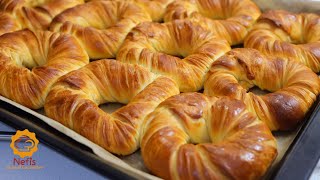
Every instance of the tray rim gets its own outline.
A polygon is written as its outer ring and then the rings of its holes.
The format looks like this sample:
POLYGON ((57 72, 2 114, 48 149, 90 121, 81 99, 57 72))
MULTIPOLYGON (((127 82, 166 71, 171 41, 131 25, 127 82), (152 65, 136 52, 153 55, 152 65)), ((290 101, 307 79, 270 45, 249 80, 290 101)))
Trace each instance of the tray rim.
POLYGON ((307 116, 309 116, 301 124, 301 126, 296 136, 279 163, 278 162, 278 167, 271 176, 271 179, 277 180, 290 179, 309 179, 313 172, 320 159, 320 143, 318 139, 320 136, 320 95, 318 95, 316 100, 313 105, 310 109, 307 116), (308 156, 306 157, 304 152, 308 151, 308 156), (318 143, 311 143, 316 142, 318 143))
MULTIPOLYGON (((144 179, 147 177, 135 176, 125 171, 119 167, 114 167, 102 158, 97 155, 88 147, 56 129, 48 124, 38 117, 10 103, 5 101, 0 98, 0 117, 2 122, 17 129, 28 129, 36 133, 41 142, 54 148, 65 155, 98 173, 108 178, 133 179, 144 179)), ((311 175, 320 158, 320 143, 318 143, 317 149, 314 149, 314 144, 304 144, 303 139, 311 137, 315 138, 320 136, 320 123, 317 123, 317 117, 320 121, 320 94, 306 116, 306 118, 299 127, 298 133, 280 161, 272 171, 270 176, 267 178, 280 180, 285 179, 308 179, 311 175), (314 153, 309 153, 309 157, 301 156, 301 147, 308 149, 312 149, 314 153), (307 163, 295 163, 300 162, 304 159, 308 159, 307 163), (307 131, 313 128, 316 128, 311 132, 307 131), (292 164, 299 164, 296 166, 292 166, 292 164), (318 134, 318 136, 311 135, 313 134, 318 134)))
MULTIPOLYGON (((79 158, 83 160, 96 168, 96 164, 92 160, 92 155, 98 157, 100 161, 104 161, 104 166, 108 166, 103 168, 99 168, 109 172, 108 168, 114 169, 111 172, 111 176, 113 176, 113 171, 119 171, 126 176, 119 176, 123 179, 159 179, 159 178, 149 173, 136 169, 123 161, 116 156, 105 150, 101 147, 79 134, 46 116, 42 115, 35 111, 25 107, 13 101, 2 96, 0 96, 0 117, 3 122, 16 128, 21 130, 26 129, 36 133, 37 138, 50 145, 53 147, 57 147, 60 151, 73 155, 79 153, 85 156, 87 156, 88 160, 81 157, 79 158), (82 146, 82 149, 86 149, 88 154, 84 154, 84 152, 78 152, 72 147, 77 145, 82 146), (55 135, 65 137, 62 139, 58 139, 53 136, 52 131, 54 131, 55 135), (75 153, 70 152, 69 148, 73 148, 77 152, 75 153), (61 144, 55 144, 58 140, 61 144), (72 145, 68 144, 68 142, 72 142, 72 145), (69 141, 64 141, 65 138, 69 141)), ((116 172, 116 176, 117 175, 121 174, 116 172)), ((94 158, 95 162, 97 158, 94 158)))

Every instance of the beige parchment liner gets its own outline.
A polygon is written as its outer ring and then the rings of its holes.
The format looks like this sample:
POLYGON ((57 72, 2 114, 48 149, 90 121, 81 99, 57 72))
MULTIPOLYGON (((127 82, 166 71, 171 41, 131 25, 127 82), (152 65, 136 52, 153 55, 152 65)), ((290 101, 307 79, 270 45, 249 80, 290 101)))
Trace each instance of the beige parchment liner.
MULTIPOLYGON (((80 135, 74 131, 66 127, 54 120, 45 116, 43 109, 35 111, 25 107, 2 96, 0 96, 0 100, 4 101, 22 110, 35 116, 57 130, 73 139, 82 144, 92 149, 93 152, 99 157, 106 161, 109 165, 138 179, 159 179, 158 177, 151 175, 145 167, 139 150, 131 155, 121 157, 113 155, 99 146, 95 144, 86 138, 80 135)), ((302 0, 253 0, 262 10, 275 9, 286 9, 295 12, 313 12, 320 13, 320 1, 308 0, 300 1, 302 0)), ((292 131, 284 132, 277 132, 273 133, 277 141, 278 147, 278 155, 269 170, 265 175, 264 179, 268 179, 277 165, 283 157, 287 150, 290 145, 296 136, 300 128, 300 127, 292 131)), ((106 104, 99 107, 109 113, 114 111, 120 107, 120 104, 106 104)), ((253 89, 254 93, 260 94, 259 90, 254 90, 253 89)))

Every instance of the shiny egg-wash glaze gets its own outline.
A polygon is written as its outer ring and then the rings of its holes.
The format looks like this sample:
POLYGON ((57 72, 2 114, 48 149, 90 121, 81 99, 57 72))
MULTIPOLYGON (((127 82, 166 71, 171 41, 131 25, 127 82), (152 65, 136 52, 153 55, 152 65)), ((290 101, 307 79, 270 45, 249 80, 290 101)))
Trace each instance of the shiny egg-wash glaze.
POLYGON ((146 115, 153 111, 161 102, 173 95, 180 94, 176 83, 172 80, 162 76, 158 76, 137 65, 131 65, 112 60, 100 60, 91 63, 81 69, 74 71, 59 79, 52 89, 48 96, 44 107, 46 115, 52 118, 87 138, 100 146, 113 153, 121 155, 127 155, 132 153, 139 148, 140 138, 140 130, 142 122, 146 115), (126 105, 110 114, 105 112, 99 108, 99 105, 107 102, 118 102, 126 105))
POLYGON ((254 48, 265 54, 285 58, 289 58, 300 62, 311 68, 315 72, 320 72, 320 16, 316 14, 308 13, 295 14, 293 13, 281 10, 273 10, 265 13, 260 17, 256 25, 254 25, 253 29, 245 39, 244 46, 250 48, 254 48))
MULTIPOLYGON (((141 7, 148 13, 151 18, 153 22, 162 22, 163 20, 163 18, 166 8, 173 0, 123 0, 135 4, 141 7)), ((100 0, 86 0, 89 1, 102 1, 100 0)), ((105 1, 109 1, 111 0, 107 0, 105 1)), ((114 0, 112 1, 116 1, 118 0, 114 0)))
POLYGON ((204 87, 204 93, 208 95, 221 96, 229 96, 244 101, 251 111, 255 113, 258 117, 268 125, 271 130, 286 130, 295 128, 299 122, 303 120, 306 114, 315 101, 320 91, 320 80, 317 75, 312 70, 300 63, 293 60, 284 59, 271 56, 266 56, 254 49, 243 48, 241 49, 234 49, 214 62, 208 74, 204 87), (261 90, 267 90, 271 92, 265 95, 258 95, 247 91, 254 86, 258 86, 261 90))
POLYGON ((151 21, 149 15, 138 6, 129 2, 123 1, 93 1, 67 10, 55 17, 50 27, 51 30, 71 34, 77 38, 89 55, 90 59, 115 58, 120 46, 131 29, 141 22, 151 21))
POLYGON ((48 31, 37 31, 33 32, 29 30, 23 30, 5 34, 0 37, 0 94, 18 103, 30 108, 35 109, 43 107, 45 99, 52 86, 57 80, 60 77, 72 71, 82 67, 89 63, 89 59, 86 53, 76 39, 69 35, 50 32, 48 31))
POLYGON ((0 12, 0 20, 1 24, 0 29, 0 35, 10 32, 17 31, 21 29, 21 26, 17 20, 16 22, 16 20, 13 16, 8 13, 2 12, 0 12))
POLYGON ((0 0, 0 25, 1 23, 0 31, 0 35, 5 33, 23 29, 27 28, 34 31, 37 30, 46 30, 54 17, 63 11, 74 6, 84 3, 84 0, 40 0, 42 1, 36 0, 0 0), (12 27, 8 28, 12 23, 16 24, 12 27), (8 27, 3 29, 3 26, 8 27))
POLYGON ((137 64, 145 67, 154 73, 163 75, 171 78, 177 82, 181 92, 199 91, 203 88, 204 78, 211 64, 218 58, 231 49, 229 45, 225 40, 218 38, 209 31, 207 31, 201 27, 187 20, 186 21, 178 20, 173 22, 160 24, 158 23, 141 23, 130 32, 120 49, 117 56, 117 60, 123 62, 133 64, 137 64))
POLYGON ((261 13, 258 7, 250 0, 176 0, 168 6, 164 17, 164 21, 167 22, 177 19, 189 19, 194 21, 198 23, 207 29, 213 32, 221 38, 226 39, 230 45, 235 45, 243 43, 244 38, 250 30, 252 26, 259 17, 261 13))
POLYGON ((264 174, 275 158, 277 154, 276 141, 267 126, 252 113, 247 110, 245 104, 241 101, 225 97, 221 98, 209 97, 199 93, 185 93, 171 97, 159 105, 154 112, 147 116, 142 128, 141 152, 145 164, 150 171, 160 177, 166 179, 215 179, 219 180, 224 179, 258 179, 264 174))

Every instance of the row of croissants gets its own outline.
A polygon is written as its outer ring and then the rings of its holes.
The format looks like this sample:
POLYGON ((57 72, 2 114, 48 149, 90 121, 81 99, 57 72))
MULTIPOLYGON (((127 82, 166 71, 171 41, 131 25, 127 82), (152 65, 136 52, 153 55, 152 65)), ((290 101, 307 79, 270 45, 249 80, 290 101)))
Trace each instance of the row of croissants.
POLYGON ((128 155, 140 148, 144 163, 153 175, 166 179, 259 179, 265 174, 277 155, 277 145, 271 131, 282 130, 291 130, 297 127, 315 102, 320 90, 320 81, 317 74, 320 70, 320 18, 318 14, 306 13, 296 14, 281 10, 272 10, 262 13, 255 3, 250 0, 94 0, 87 2, 82 0, 0 0, 0 94, 22 105, 32 109, 44 108, 46 115, 78 133, 107 150, 117 155, 128 155), (104 112, 98 105, 116 102, 126 105, 111 113, 104 112), (258 94, 251 90, 255 86, 268 93, 258 94))

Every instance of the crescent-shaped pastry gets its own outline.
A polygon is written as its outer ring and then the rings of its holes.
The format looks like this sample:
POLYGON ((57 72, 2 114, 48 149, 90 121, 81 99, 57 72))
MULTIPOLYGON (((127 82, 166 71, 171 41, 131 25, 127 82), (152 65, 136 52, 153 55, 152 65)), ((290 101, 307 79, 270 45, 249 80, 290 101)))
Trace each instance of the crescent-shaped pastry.
POLYGON ((265 56, 257 50, 243 48, 241 49, 234 49, 214 62, 208 74, 204 87, 204 93, 208 95, 221 96, 229 96, 244 101, 250 111, 254 112, 258 117, 268 125, 271 130, 286 130, 295 128, 299 122, 303 120, 306 114, 315 101, 320 91, 320 80, 318 76, 307 67, 300 63, 293 60, 280 58, 272 56, 265 56), (257 85, 260 89, 270 91, 270 93, 263 95, 255 94, 247 90, 257 85))
POLYGON ((167 7, 164 18, 165 22, 171 21, 177 19, 191 19, 195 21, 207 29, 213 32, 222 38, 226 39, 231 45, 237 45, 243 43, 244 38, 261 13, 258 7, 250 0, 176 0, 167 7))
POLYGON ((97 60, 78 70, 74 71, 59 79, 52 89, 48 96, 44 107, 46 115, 52 118, 82 135, 97 144, 109 151, 116 154, 125 155, 132 153, 139 148, 140 133, 142 122, 146 115, 150 113, 163 101, 173 95, 180 94, 176 83, 172 80, 162 76, 158 76, 137 65, 131 65, 112 60, 97 60), (109 115, 99 108, 99 104, 117 102, 127 104, 109 115))
POLYGON ((65 33, 71 34, 77 38, 89 55, 90 59, 115 58, 120 46, 131 29, 141 22, 151 21, 149 15, 140 7, 132 3, 125 1, 93 1, 72 8, 65 11, 54 18, 50 28, 53 31, 59 31, 65 33))
POLYGON ((209 31, 207 31, 200 26, 196 25, 189 21, 178 20, 173 22, 160 24, 158 23, 142 23, 133 29, 129 34, 120 49, 117 56, 117 60, 123 62, 134 64, 138 64, 157 74, 165 75, 175 80, 178 84, 182 92, 197 91, 203 88, 204 78, 211 64, 218 58, 231 49, 227 41, 216 37, 209 31))
POLYGON ((89 59, 86 53, 76 39, 69 35, 50 32, 48 31, 37 31, 33 32, 28 29, 5 34, 0 37, 0 94, 25 106, 33 109, 37 109, 43 107, 44 101, 54 82, 63 75, 73 70, 75 70, 89 63, 89 59))
POLYGON ((250 48, 254 48, 265 54, 285 58, 289 58, 300 62, 311 68, 315 72, 320 72, 320 16, 316 14, 306 13, 296 14, 281 10, 273 10, 265 13, 260 17, 256 25, 254 25, 253 29, 245 39, 244 46, 250 48))
POLYGON ((141 151, 144 162, 147 168, 154 174, 164 179, 217 179, 221 180, 228 179, 258 179, 262 177, 277 155, 277 150, 276 141, 267 126, 252 113, 247 110, 245 104, 241 101, 225 97, 221 98, 209 97, 199 93, 186 93, 169 98, 159 105, 154 112, 147 116, 143 126, 141 145, 141 151))
POLYGON ((58 14, 67 9, 85 2, 82 0, 40 0, 42 1, 36 0, 0 0, 0 21, 1 25, 0 30, 0 35, 5 33, 23 29, 27 28, 34 31, 39 30, 46 30, 54 17, 58 14), (7 27, 13 25, 13 19, 15 24, 15 28, 7 28, 5 32, 2 26, 7 27), (3 17, 2 13, 6 13, 6 21, 3 17))

